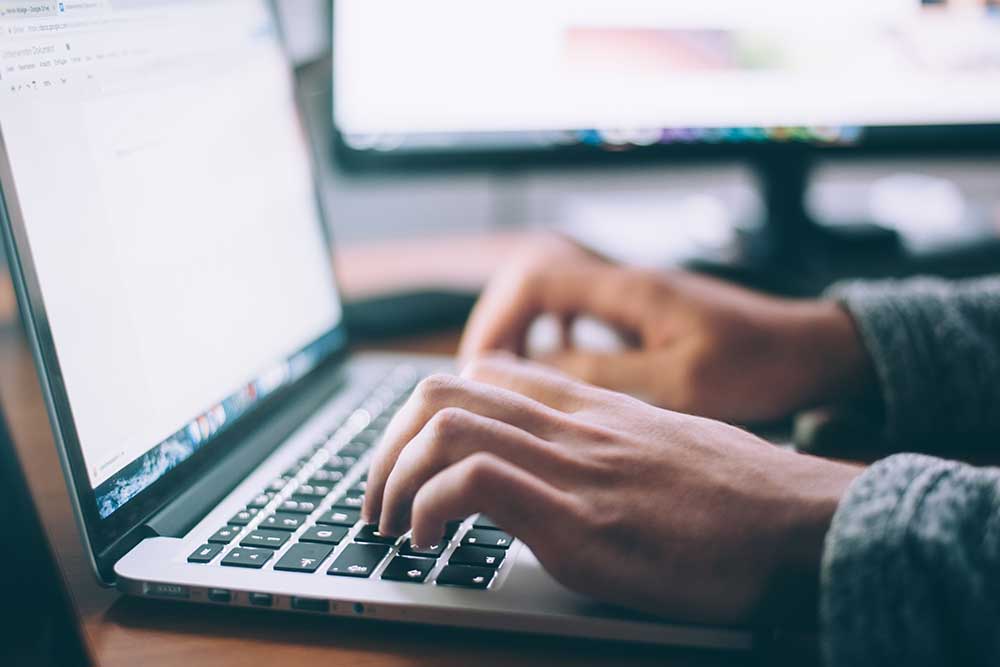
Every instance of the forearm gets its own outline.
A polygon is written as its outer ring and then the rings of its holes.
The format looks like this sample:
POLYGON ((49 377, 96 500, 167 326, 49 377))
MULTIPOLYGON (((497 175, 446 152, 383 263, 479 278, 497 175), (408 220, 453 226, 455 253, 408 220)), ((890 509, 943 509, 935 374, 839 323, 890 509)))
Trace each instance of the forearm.
POLYGON ((1000 519, 1000 470, 977 468, 923 456, 903 454, 880 461, 855 480, 840 503, 826 539, 823 558, 820 611, 825 656, 828 667, 903 664, 910 666, 955 664, 992 665, 1000 663, 1000 519))
POLYGON ((852 315, 875 370, 885 410, 886 435, 892 443, 912 445, 915 438, 930 438, 960 434, 1000 434, 1000 277, 958 283, 929 279, 919 279, 900 282, 855 283, 836 287, 831 293, 852 315))

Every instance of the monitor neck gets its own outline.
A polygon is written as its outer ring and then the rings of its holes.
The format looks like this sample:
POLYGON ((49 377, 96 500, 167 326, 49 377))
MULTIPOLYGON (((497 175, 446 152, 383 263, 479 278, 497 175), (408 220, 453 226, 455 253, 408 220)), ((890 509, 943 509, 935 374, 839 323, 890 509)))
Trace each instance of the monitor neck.
POLYGON ((814 160, 804 151, 782 151, 755 159, 753 164, 764 212, 762 241, 766 242, 768 254, 787 256, 801 249, 803 241, 815 231, 816 223, 809 214, 806 203, 806 198, 814 160))

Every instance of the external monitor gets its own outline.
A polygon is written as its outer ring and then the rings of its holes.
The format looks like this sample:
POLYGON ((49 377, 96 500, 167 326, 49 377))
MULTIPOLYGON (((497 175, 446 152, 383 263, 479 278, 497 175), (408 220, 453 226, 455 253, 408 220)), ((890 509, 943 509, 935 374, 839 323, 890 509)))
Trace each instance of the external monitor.
POLYGON ((456 0, 336 0, 334 11, 334 120, 337 154, 348 168, 479 164, 534 165, 716 157, 753 159, 760 169, 772 223, 788 233, 806 219, 802 202, 809 158, 818 155, 856 155, 863 152, 1000 149, 1000 0, 847 0, 819 3, 794 0, 545 0, 489 0, 473 3, 456 0))

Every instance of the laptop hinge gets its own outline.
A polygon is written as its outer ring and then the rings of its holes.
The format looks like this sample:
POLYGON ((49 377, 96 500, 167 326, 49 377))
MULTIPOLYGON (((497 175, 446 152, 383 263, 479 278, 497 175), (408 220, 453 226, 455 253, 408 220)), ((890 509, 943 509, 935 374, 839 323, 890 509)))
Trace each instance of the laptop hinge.
POLYGON ((338 365, 326 373, 317 373, 317 378, 307 384, 266 417, 246 426, 246 437, 242 439, 242 444, 228 455, 214 463, 183 491, 152 516, 143 526, 145 536, 182 537, 189 531, 268 456, 342 387, 345 379, 344 365, 338 365))

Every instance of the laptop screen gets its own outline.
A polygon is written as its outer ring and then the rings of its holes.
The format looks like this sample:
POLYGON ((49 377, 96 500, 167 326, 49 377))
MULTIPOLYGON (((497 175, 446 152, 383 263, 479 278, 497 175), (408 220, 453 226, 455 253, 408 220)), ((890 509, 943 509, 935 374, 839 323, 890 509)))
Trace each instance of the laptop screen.
POLYGON ((99 515, 104 519, 213 439, 270 394, 300 378, 340 343, 341 310, 312 178, 308 146, 295 105, 292 80, 268 4, 249 0, 97 0, 56 2, 0 1, 0 134, 8 165, 4 193, 13 218, 21 217, 62 378, 99 515))

